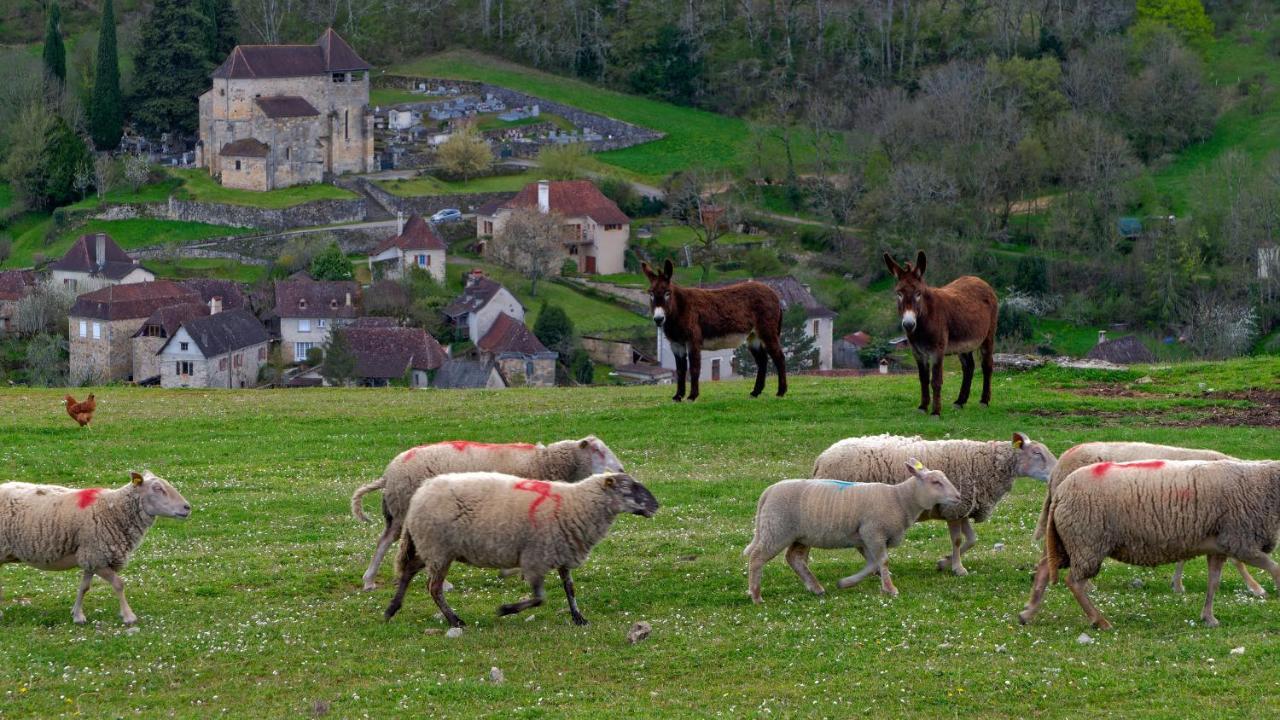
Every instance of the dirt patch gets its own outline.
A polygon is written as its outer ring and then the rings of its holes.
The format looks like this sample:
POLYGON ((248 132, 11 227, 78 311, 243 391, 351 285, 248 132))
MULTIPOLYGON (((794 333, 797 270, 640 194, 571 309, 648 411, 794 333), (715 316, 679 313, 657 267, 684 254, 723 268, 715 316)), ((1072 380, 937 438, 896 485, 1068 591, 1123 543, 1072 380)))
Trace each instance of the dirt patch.
POLYGON ((1122 411, 1102 410, 1093 408, 1064 411, 1036 411, 1031 414, 1043 416, 1061 416, 1088 417, 1104 423, 1121 422, 1168 427, 1200 427, 1209 426, 1232 427, 1280 427, 1280 391, 1253 389, 1245 391, 1204 393, 1198 396, 1144 393, 1114 386, 1103 385, 1072 389, 1073 393, 1090 397, 1109 398, 1167 399, 1183 397, 1204 402, 1193 405, 1171 408, 1146 408, 1122 411), (1231 404, 1220 404, 1214 401, 1227 401, 1231 404))

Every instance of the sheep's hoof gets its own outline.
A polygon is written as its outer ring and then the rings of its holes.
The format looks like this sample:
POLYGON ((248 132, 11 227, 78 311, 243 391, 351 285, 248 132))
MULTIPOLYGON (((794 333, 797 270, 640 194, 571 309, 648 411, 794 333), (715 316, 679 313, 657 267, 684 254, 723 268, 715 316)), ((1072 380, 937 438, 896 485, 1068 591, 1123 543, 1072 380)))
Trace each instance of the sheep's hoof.
POLYGON ((1025 610, 1018 613, 1017 616, 1020 625, 1027 625, 1032 618, 1031 612, 1025 610))
POLYGON ((78 625, 84 625, 87 623, 87 619, 83 616, 77 618, 73 616, 73 622, 78 625))
POLYGON ((578 626, 585 626, 589 624, 589 622, 584 616, 578 615, 572 618, 573 623, 578 626))
POLYGON ((957 410, 963 410, 965 407, 965 403, 955 402, 953 404, 953 408, 957 410))
POLYGON ((367 581, 363 584, 362 591, 367 592, 377 589, 377 583, 373 581, 367 581))
POLYGON ((1248 587, 1247 589, 1250 594, 1258 598, 1267 598, 1267 591, 1260 586, 1257 587, 1248 587))
POLYGON ((1112 624, 1104 618, 1101 617, 1092 624, 1096 629, 1104 631, 1113 629, 1112 624))
POLYGON ((825 588, 820 586, 816 588, 808 588, 815 596, 824 597, 826 593, 825 588))
POLYGON ((1181 582, 1174 582, 1171 586, 1172 592, 1179 594, 1185 594, 1185 589, 1181 582))
POLYGON ((127 626, 133 626, 138 622, 138 618, 135 616, 131 616, 129 617, 123 618, 123 623, 127 626))
POLYGON ((922 414, 927 414, 928 410, 927 406, 917 407, 918 412, 922 414))
POLYGON ((882 589, 882 593, 892 598, 898 597, 899 593, 897 589, 893 588, 894 589, 886 590, 882 589))
POLYGON ((988 408, 989 406, 989 402, 987 401, 983 401, 979 404, 984 408, 988 408))
POLYGON ((1206 627, 1218 627, 1220 623, 1215 617, 1211 616, 1207 618, 1202 617, 1202 621, 1206 627))
POLYGON ((672 400, 677 403, 682 402, 683 399, 682 396, 672 396, 672 400))

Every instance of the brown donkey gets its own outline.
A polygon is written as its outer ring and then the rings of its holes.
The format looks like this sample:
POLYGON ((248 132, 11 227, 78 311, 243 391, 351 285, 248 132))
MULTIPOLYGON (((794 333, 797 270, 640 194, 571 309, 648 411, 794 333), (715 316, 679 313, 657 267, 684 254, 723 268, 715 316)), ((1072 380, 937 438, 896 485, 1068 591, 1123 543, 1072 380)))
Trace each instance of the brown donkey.
POLYGON ((943 358, 950 354, 958 355, 963 373, 961 390, 954 406, 962 409, 969 398, 974 371, 973 351, 980 347, 982 354, 983 387, 980 404, 987 406, 990 402, 994 344, 998 311, 998 299, 989 284, 976 276, 963 276, 940 288, 930 288, 923 279, 926 262, 925 252, 919 251, 915 265, 907 263, 905 268, 898 265, 888 252, 884 256, 885 262, 897 280, 895 288, 898 310, 917 365, 921 390, 920 412, 927 412, 930 406, 930 383, 932 387, 932 415, 940 417, 940 395, 943 382, 943 358))
POLYGON ((715 350, 737 347, 746 341, 757 366, 756 383, 750 396, 757 397, 764 388, 767 363, 771 357, 778 374, 778 397, 785 395, 787 389, 785 360, 780 340, 782 316, 781 299, 775 291, 762 283, 748 281, 713 290, 680 287, 671 282, 674 269, 672 262, 667 260, 661 273, 654 272, 647 262, 641 266, 650 283, 650 308, 654 322, 667 338, 675 356, 677 387, 673 400, 679 402, 684 397, 687 373, 690 386, 688 400, 693 401, 698 397, 702 349, 715 350))

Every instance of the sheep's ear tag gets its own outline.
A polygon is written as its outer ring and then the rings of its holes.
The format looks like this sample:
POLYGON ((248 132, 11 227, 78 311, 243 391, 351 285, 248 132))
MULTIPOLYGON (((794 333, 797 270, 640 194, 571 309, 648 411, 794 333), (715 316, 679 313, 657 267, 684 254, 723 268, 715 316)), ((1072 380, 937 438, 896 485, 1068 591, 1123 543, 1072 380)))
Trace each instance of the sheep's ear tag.
POLYGON ((926 468, 920 460, 916 460, 912 466, 917 470, 923 470, 926 468))
POLYGON ((1020 449, 1024 446, 1024 442, 1021 434, 1015 433, 1013 439, 1012 443, 1014 448, 1020 449))
POLYGON ((140 486, 143 482, 144 479, 142 475, 136 472, 132 472, 130 473, 132 484, 135 486, 140 486))

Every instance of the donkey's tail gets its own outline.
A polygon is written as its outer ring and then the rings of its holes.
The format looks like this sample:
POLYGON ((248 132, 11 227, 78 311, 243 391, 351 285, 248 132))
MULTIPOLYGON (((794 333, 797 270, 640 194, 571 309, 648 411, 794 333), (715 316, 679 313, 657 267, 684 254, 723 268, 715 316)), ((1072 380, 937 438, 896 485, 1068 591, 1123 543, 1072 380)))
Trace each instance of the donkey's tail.
POLYGON ((351 510, 354 517, 364 522, 370 522, 370 520, 364 512, 362 507, 361 500, 364 495, 376 490, 380 490, 384 488, 386 483, 385 478, 381 477, 375 481, 362 486, 355 491, 351 499, 351 510))

